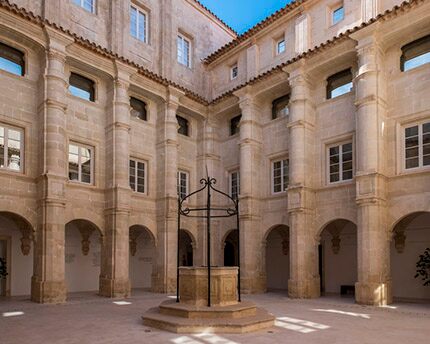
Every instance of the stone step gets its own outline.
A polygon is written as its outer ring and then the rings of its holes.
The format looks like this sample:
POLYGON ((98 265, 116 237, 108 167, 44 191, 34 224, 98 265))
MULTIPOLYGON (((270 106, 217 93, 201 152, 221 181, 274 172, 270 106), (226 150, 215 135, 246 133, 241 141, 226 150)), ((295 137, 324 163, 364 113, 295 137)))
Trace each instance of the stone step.
POLYGON ((229 318, 227 319, 255 316, 257 312, 257 309, 254 303, 247 301, 228 306, 224 306, 202 307, 180 303, 170 300, 164 302, 159 306, 161 314, 169 315, 178 317, 189 318, 229 318))
POLYGON ((183 334, 188 333, 199 333, 203 332, 222 333, 247 333, 269 328, 273 326, 274 324, 275 317, 263 309, 257 307, 255 316, 250 316, 239 318, 187 318, 174 316, 160 313, 160 309, 157 307, 151 309, 142 317, 144 325, 171 332, 183 334))

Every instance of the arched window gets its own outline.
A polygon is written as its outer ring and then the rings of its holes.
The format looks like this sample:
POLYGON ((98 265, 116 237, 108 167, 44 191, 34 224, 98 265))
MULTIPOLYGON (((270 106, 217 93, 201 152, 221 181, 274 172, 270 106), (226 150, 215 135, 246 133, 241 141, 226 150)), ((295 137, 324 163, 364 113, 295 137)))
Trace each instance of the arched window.
POLYGON ((95 102, 95 82, 85 77, 78 74, 72 72, 69 79, 69 90, 74 96, 90 101, 95 102))
POLYGON ((327 78, 327 99, 331 99, 347 93, 351 91, 352 87, 352 73, 351 69, 346 69, 331 76, 327 78))
POLYGON ((1 69, 19 76, 24 76, 25 72, 25 57, 24 53, 3 43, 0 43, 0 69, 1 69))
POLYGON ((230 121, 230 135, 234 135, 240 132, 239 127, 242 115, 237 115, 239 116, 233 117, 230 121))
POLYGON ((401 71, 407 71, 415 68, 430 62, 430 35, 421 38, 402 47, 401 66, 401 71))
POLYGON ((132 97, 130 97, 131 114, 132 116, 141 120, 147 121, 147 107, 146 103, 136 98, 132 97))
POLYGON ((189 124, 188 120, 178 115, 176 116, 178 123, 179 127, 178 129, 178 133, 182 135, 189 136, 189 124))

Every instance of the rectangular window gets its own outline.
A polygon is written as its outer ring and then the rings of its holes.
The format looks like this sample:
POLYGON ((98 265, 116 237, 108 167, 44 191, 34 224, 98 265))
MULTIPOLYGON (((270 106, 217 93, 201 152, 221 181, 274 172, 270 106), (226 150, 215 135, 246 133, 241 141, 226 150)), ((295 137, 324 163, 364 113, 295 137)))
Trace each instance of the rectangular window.
POLYGON ((353 149, 352 142, 343 144, 329 147, 329 179, 330 183, 340 182, 341 181, 352 180, 353 176, 353 149))
POLYGON ((2 43, 0 43, 0 69, 1 69, 19 76, 24 76, 25 72, 25 62, 24 53, 16 49, 2 43))
POLYGON ((22 164, 23 142, 23 132, 21 129, 0 125, 0 168, 3 169, 15 171, 22 171, 22 164))
POLYGON ((176 116, 178 123, 178 133, 185 136, 189 136, 189 124, 188 120, 178 115, 176 116))
POLYGON ((327 92, 326 96, 328 100, 342 95, 347 93, 351 91, 353 86, 352 79, 352 73, 351 69, 347 69, 337 73, 327 78, 327 92))
POLYGON ((130 33, 134 38, 138 39, 143 42, 147 42, 147 13, 133 5, 131 5, 130 8, 130 33))
POLYGON ((130 97, 130 108, 131 106, 130 112, 131 116, 138 119, 142 120, 147 121, 147 107, 146 103, 136 98, 132 97, 130 97))
POLYGON ((231 76, 230 74, 231 80, 232 80, 237 78, 238 74, 238 68, 237 64, 232 67, 231 68, 231 76))
POLYGON ((332 25, 334 25, 338 23, 344 19, 344 8, 342 4, 341 6, 333 10, 332 15, 332 25))
POLYGON ((95 100, 95 85, 93 81, 85 77, 78 74, 72 72, 69 79, 69 90, 71 94, 82 99, 94 102, 95 100))
POLYGON ((89 147, 73 143, 74 144, 69 144, 69 180, 88 184, 92 184, 93 164, 93 160, 92 153, 93 149, 89 147))
POLYGON ((287 190, 289 182, 289 160, 287 159, 283 159, 285 160, 275 161, 272 164, 272 189, 273 193, 279 193, 287 190))
POLYGON ((95 1, 97 0, 74 0, 74 3, 79 6, 83 8, 87 11, 91 13, 95 13, 95 1))
POLYGON ((177 189, 178 195, 182 200, 188 193, 188 188, 189 176, 187 172, 182 171, 178 171, 177 176, 177 189))
POLYGON ((177 40, 177 58, 179 63, 184 65, 188 67, 191 67, 191 45, 190 41, 183 36, 182 35, 178 35, 177 40))
POLYGON ((230 173, 230 195, 233 199, 237 199, 240 193, 240 173, 237 171, 230 173))
POLYGON ((141 193, 146 193, 146 187, 145 183, 146 179, 146 163, 142 161, 139 161, 134 159, 130 159, 129 164, 129 181, 131 189, 136 192, 141 193))
POLYGON ((239 133, 240 131, 240 123, 242 115, 240 115, 235 117, 230 120, 230 134, 231 136, 239 133))
POLYGON ((405 129, 405 168, 408 169, 417 168, 426 166, 430 166, 430 122, 425 123, 406 128, 405 129))
POLYGON ((281 117, 288 116, 289 114, 289 104, 290 96, 289 94, 274 100, 272 103, 272 119, 275 119, 281 117))
POLYGON ((277 42, 277 53, 278 55, 283 53, 284 51, 285 53, 286 48, 286 44, 285 39, 282 39, 277 42))
POLYGON ((401 48, 402 52, 401 59, 401 71, 407 71, 418 67, 425 64, 430 63, 430 34, 406 45, 401 48))

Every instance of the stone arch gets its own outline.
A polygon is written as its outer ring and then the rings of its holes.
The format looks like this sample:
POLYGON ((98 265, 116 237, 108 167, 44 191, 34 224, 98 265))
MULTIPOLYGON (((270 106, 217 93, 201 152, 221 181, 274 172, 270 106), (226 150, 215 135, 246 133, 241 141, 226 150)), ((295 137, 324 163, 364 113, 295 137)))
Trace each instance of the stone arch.
POLYGON ((322 225, 317 227, 318 229, 316 236, 317 239, 320 239, 321 235, 325 229, 335 222, 340 222, 340 225, 348 223, 351 223, 355 225, 356 226, 355 218, 354 220, 347 217, 339 217, 337 218, 332 218, 325 221, 322 225))
POLYGON ((0 296, 6 296, 29 295, 31 290, 31 279, 33 271, 35 251, 34 246, 35 230, 31 223, 24 217, 16 212, 6 211, 0 211, 0 256, 8 274, 5 279, 0 279, 0 296))
POLYGON ((104 237, 104 226, 105 224, 103 216, 93 212, 91 210, 82 208, 74 208, 66 212, 65 222, 66 226, 74 221, 85 221, 92 224, 99 232, 104 237))
POLYGON ((262 244, 263 271, 265 271, 266 281, 266 290, 271 291, 281 290, 284 291, 288 290, 288 284, 290 265, 290 231, 288 226, 284 224, 280 224, 270 227, 264 234, 262 244))
POLYGON ((319 241, 318 252, 318 265, 320 277, 320 287, 322 295, 337 295, 342 294, 355 295, 355 284, 358 278, 357 237, 357 227, 355 223, 349 219, 343 218, 336 218, 328 221, 318 230, 317 237, 319 241))
POLYGON ((97 292, 99 289, 99 280, 101 269, 103 245, 103 232, 94 222, 86 219, 76 218, 66 223, 65 228, 65 277, 67 288, 69 292, 97 292))
POLYGON ((179 266, 193 266, 194 262, 194 258, 195 254, 194 253, 196 246, 196 241, 194 236, 188 229, 181 228, 179 235, 179 260, 180 258, 179 266))
POLYGON ((425 250, 430 247, 430 211, 415 211, 400 217, 394 222, 394 226, 390 227, 392 238, 390 245, 390 264, 393 298, 398 301, 412 301, 419 302, 421 301, 430 302, 430 292, 428 287, 423 285, 422 280, 415 278, 416 272, 416 265, 420 255, 424 254, 425 250))
POLYGON ((21 218, 30 225, 34 233, 37 227, 37 215, 36 211, 32 208, 26 206, 22 206, 18 204, 14 201, 8 200, 0 200, 0 213, 6 213, 13 214, 21 218))

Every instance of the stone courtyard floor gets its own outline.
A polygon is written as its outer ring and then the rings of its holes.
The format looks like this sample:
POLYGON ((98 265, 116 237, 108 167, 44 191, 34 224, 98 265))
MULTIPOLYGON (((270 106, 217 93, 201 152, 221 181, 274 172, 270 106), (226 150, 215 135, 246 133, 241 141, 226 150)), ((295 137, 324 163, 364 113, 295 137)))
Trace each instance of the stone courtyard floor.
POLYGON ((292 300, 279 293, 245 296, 244 299, 252 301, 274 314, 277 318, 275 326, 268 330, 242 335, 230 335, 205 333, 190 335, 175 334, 152 329, 142 325, 141 315, 148 309, 167 299, 165 295, 136 291, 133 297, 126 300, 113 300, 99 297, 90 293, 80 294, 72 294, 68 303, 61 305, 41 305, 32 303, 28 300, 16 298, 0 301, 0 344, 53 344, 146 343, 199 344, 272 343, 339 343, 346 344, 363 343, 392 344, 396 343, 419 344, 430 343, 430 304, 414 304, 398 303, 390 307, 378 308, 355 305, 350 298, 331 298, 327 297, 314 300, 292 300))

